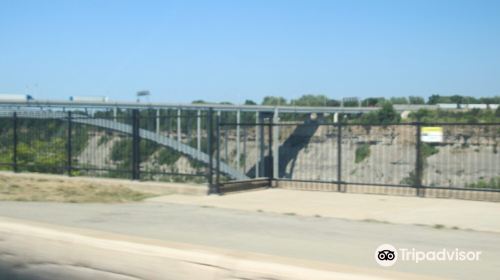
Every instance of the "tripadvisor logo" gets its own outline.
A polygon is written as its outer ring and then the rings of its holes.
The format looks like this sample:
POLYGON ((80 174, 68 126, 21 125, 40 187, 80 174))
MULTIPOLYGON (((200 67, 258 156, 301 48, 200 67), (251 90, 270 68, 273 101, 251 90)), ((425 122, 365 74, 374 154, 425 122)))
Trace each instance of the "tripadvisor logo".
POLYGON ((397 249, 393 246, 389 244, 381 244, 375 251, 375 261, 380 265, 386 267, 394 265, 398 259, 401 261, 408 261, 417 263, 424 261, 478 261, 482 252, 480 251, 466 251, 456 248, 451 250, 447 249, 423 251, 412 248, 401 248, 397 249))
POLYGON ((395 264, 397 260, 397 251, 395 247, 389 244, 381 244, 375 251, 375 259, 378 264, 385 267, 391 266, 395 264))

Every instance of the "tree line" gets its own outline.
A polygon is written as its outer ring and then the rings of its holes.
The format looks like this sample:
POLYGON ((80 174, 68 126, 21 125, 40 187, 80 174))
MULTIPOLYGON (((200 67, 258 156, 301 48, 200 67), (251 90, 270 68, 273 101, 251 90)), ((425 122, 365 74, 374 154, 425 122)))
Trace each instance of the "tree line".
MULTIPOLYGON (((265 96, 262 101, 258 103, 252 100, 246 100, 243 105, 256 105, 281 106, 290 106, 339 107, 339 106, 352 107, 360 106, 367 107, 380 107, 386 103, 390 103, 394 105, 433 105, 442 103, 451 104, 500 104, 500 96, 486 97, 477 97, 457 95, 442 95, 436 94, 432 95, 426 99, 420 96, 398 97, 392 97, 388 98, 382 97, 371 97, 362 99, 354 98, 334 99, 322 94, 315 95, 313 94, 306 94, 298 98, 289 100, 281 96, 265 96)), ((192 101, 193 104, 206 104, 207 102, 200 100, 192 101)), ((222 102, 219 104, 232 104, 229 102, 222 102)))

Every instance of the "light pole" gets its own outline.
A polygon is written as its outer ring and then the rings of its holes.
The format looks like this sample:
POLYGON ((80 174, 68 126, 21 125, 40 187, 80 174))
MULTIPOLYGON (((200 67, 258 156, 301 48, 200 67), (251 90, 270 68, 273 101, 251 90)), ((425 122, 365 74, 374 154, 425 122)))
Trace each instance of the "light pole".
POLYGON ((147 90, 141 90, 143 91, 139 91, 136 93, 137 99, 137 103, 141 102, 140 101, 140 98, 143 97, 149 98, 148 97, 150 96, 150 92, 147 90))

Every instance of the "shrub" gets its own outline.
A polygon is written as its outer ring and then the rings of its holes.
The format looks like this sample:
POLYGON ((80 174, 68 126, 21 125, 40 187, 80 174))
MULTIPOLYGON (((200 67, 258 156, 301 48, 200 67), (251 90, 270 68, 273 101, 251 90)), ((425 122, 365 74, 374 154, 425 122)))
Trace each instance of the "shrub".
POLYGON ((118 141, 113 145, 111 153, 111 159, 114 161, 125 161, 131 157, 132 145, 132 140, 128 139, 123 139, 118 141))
POLYGON ((384 103, 381 109, 377 111, 378 119, 378 120, 381 124, 398 123, 400 120, 400 116, 395 110, 390 102, 385 102, 387 103, 384 103))
POLYGON ((439 151, 435 146, 427 143, 422 143, 421 148, 421 154, 423 159, 425 159, 433 155, 438 153, 439 151))
POLYGON ((168 148, 162 148, 158 154, 158 158, 157 159, 159 164, 164 165, 173 165, 179 159, 181 155, 180 153, 168 148))
POLYGON ((358 163, 362 161, 370 155, 370 145, 365 143, 357 147, 355 151, 355 163, 358 163))
POLYGON ((467 184, 466 187, 473 188, 483 188, 496 189, 500 189, 500 177, 495 177, 497 178, 491 178, 490 180, 486 180, 482 179, 475 183, 467 184))
POLYGON ((98 145, 99 146, 103 145, 107 143, 111 140, 111 136, 108 134, 106 134, 104 135, 99 138, 98 145))
POLYGON ((395 123, 399 123, 401 119, 400 116, 395 110, 390 102, 385 102, 382 107, 381 109, 365 114, 361 116, 361 123, 366 125, 373 124, 386 124, 384 125, 395 123))
POLYGON ((30 143, 31 145, 24 143, 18 143, 17 150, 18 164, 26 167, 27 171, 34 172, 59 173, 62 167, 66 164, 65 141, 61 138, 54 138, 49 142, 42 140, 35 140, 30 143))
POLYGON ((415 186, 417 183, 417 177, 415 171, 411 171, 408 177, 403 178, 400 182, 400 184, 405 185, 411 186, 415 186))
MULTIPOLYGON (((111 152, 111 159, 114 161, 122 161, 128 163, 132 161, 132 139, 123 139, 116 142, 113 146, 111 152)), ((139 145, 140 153, 140 161, 142 162, 147 160, 160 146, 153 142, 145 140, 141 140, 139 145)))

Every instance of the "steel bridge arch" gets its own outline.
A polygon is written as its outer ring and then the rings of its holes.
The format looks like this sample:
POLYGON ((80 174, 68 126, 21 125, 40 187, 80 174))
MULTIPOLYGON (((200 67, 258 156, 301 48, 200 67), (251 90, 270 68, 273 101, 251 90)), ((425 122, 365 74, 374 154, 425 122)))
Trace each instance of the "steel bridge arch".
MULTIPOLYGON (((143 139, 149 140, 158 144, 172 149, 197 161, 207 164, 209 163, 209 155, 188 145, 180 142, 170 137, 164 136, 145 129, 139 129, 139 136, 143 139)), ((99 118, 91 118, 85 115, 77 114, 73 113, 71 121, 75 123, 78 123, 111 130, 127 134, 132 135, 132 126, 128 124, 118 122, 99 118)), ((68 119, 68 113, 57 111, 22 111, 5 111, 0 112, 0 116, 7 117, 5 116, 12 117, 13 113, 16 112, 17 117, 22 118, 56 119, 68 119)), ((229 176, 234 179, 241 180, 248 179, 248 177, 243 173, 233 168, 224 162, 220 162, 220 172, 229 176)))

